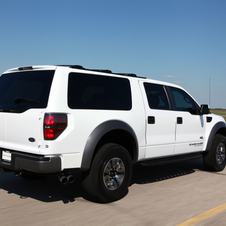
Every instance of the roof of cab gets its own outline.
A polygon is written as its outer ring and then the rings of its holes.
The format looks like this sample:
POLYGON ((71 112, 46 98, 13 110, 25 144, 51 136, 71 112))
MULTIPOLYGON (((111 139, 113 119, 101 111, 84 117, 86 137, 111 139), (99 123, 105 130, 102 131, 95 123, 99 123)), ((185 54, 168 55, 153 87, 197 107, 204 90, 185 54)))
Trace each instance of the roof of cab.
POLYGON ((96 73, 98 72, 100 73, 112 75, 123 76, 133 78, 138 78, 143 79, 150 82, 163 85, 176 87, 180 88, 184 89, 183 88, 175 84, 170 83, 158 80, 150 79, 145 78, 147 77, 140 77, 133 73, 117 73, 110 71, 112 70, 104 69, 87 69, 80 65, 37 65, 35 66, 29 66, 13 68, 6 71, 3 74, 15 72, 27 71, 36 70, 56 70, 58 66, 59 67, 63 67, 77 70, 82 71, 88 71, 96 73))

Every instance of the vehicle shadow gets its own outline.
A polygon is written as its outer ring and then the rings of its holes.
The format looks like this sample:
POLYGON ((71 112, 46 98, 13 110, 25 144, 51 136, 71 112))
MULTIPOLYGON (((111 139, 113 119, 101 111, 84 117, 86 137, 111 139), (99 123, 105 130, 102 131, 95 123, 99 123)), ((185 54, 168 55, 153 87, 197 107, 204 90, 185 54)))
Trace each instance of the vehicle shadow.
MULTIPOLYGON (((19 198, 23 199, 30 198, 38 200, 44 202, 52 202, 61 201, 65 204, 79 200, 80 201, 86 200, 93 201, 91 197, 85 192, 82 186, 82 179, 81 172, 74 172, 73 175, 75 179, 73 184, 62 185, 59 181, 57 175, 49 175, 42 179, 38 180, 27 180, 22 178, 18 176, 17 177, 13 176, 13 173, 6 173, 0 174, 0 188, 8 192, 8 194, 16 194, 19 198)), ((155 183, 164 180, 172 179, 181 176, 185 176, 189 174, 194 173, 196 169, 201 170, 205 170, 201 160, 191 160, 193 161, 180 162, 182 163, 159 166, 145 166, 139 163, 135 164, 133 167, 133 173, 130 186, 134 184, 138 184, 155 183)))
POLYGON ((173 178, 187 175, 195 172, 195 170, 205 170, 205 168, 203 164, 202 159, 198 159, 194 160, 190 160, 177 163, 158 166, 152 166, 139 163, 133 166, 133 174, 131 182, 131 186, 133 184, 139 184, 152 183, 173 178))

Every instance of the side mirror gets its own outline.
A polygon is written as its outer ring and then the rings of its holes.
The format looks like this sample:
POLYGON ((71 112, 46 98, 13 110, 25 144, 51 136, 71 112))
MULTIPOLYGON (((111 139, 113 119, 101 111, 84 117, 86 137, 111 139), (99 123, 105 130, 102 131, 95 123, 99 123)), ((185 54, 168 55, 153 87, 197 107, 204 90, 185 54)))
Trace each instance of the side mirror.
POLYGON ((200 113, 201 115, 206 114, 210 114, 209 106, 205 104, 206 105, 201 105, 200 113))

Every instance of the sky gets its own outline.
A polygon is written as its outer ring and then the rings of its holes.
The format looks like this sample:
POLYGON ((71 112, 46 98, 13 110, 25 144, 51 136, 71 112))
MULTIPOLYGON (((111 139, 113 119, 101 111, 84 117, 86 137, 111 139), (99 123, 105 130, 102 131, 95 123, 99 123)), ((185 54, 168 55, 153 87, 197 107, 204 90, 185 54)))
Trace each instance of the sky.
POLYGON ((86 68, 99 69, 107 69, 117 72, 134 73, 143 77, 177 84, 183 87, 196 99, 199 104, 209 104, 211 108, 226 108, 226 0, 220 0, 6 0, 0 0, 0 74, 9 68, 34 65, 81 65, 86 68))

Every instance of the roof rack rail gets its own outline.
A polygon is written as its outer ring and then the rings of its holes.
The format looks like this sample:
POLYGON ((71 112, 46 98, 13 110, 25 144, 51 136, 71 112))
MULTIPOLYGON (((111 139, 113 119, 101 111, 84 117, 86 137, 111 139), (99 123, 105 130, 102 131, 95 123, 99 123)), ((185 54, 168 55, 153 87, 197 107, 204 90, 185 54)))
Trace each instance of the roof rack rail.
POLYGON ((84 70, 93 71, 107 73, 116 74, 125 76, 134 77, 144 78, 145 77, 140 77, 133 73, 117 73, 110 71, 112 70, 104 69, 89 69, 82 67, 84 66, 78 65, 57 65, 60 66, 65 66, 75 69, 80 69, 84 70))
POLYGON ((107 69, 85 69, 88 70, 100 72, 108 73, 112 73, 112 71, 107 69))
POLYGON ((84 66, 78 65, 71 65, 68 67, 75 69, 80 69, 94 71, 108 73, 112 73, 112 71, 107 69, 89 69, 82 67, 84 66))
POLYGON ((79 65, 71 65, 68 67, 75 69, 85 69, 86 70, 83 66, 79 65))
POLYGON ((83 66, 79 65, 56 65, 58 66, 67 67, 77 69, 81 69, 85 70, 85 68, 83 66))
POLYGON ((133 77, 137 77, 137 75, 133 73, 116 73, 116 74, 128 76, 133 77))

